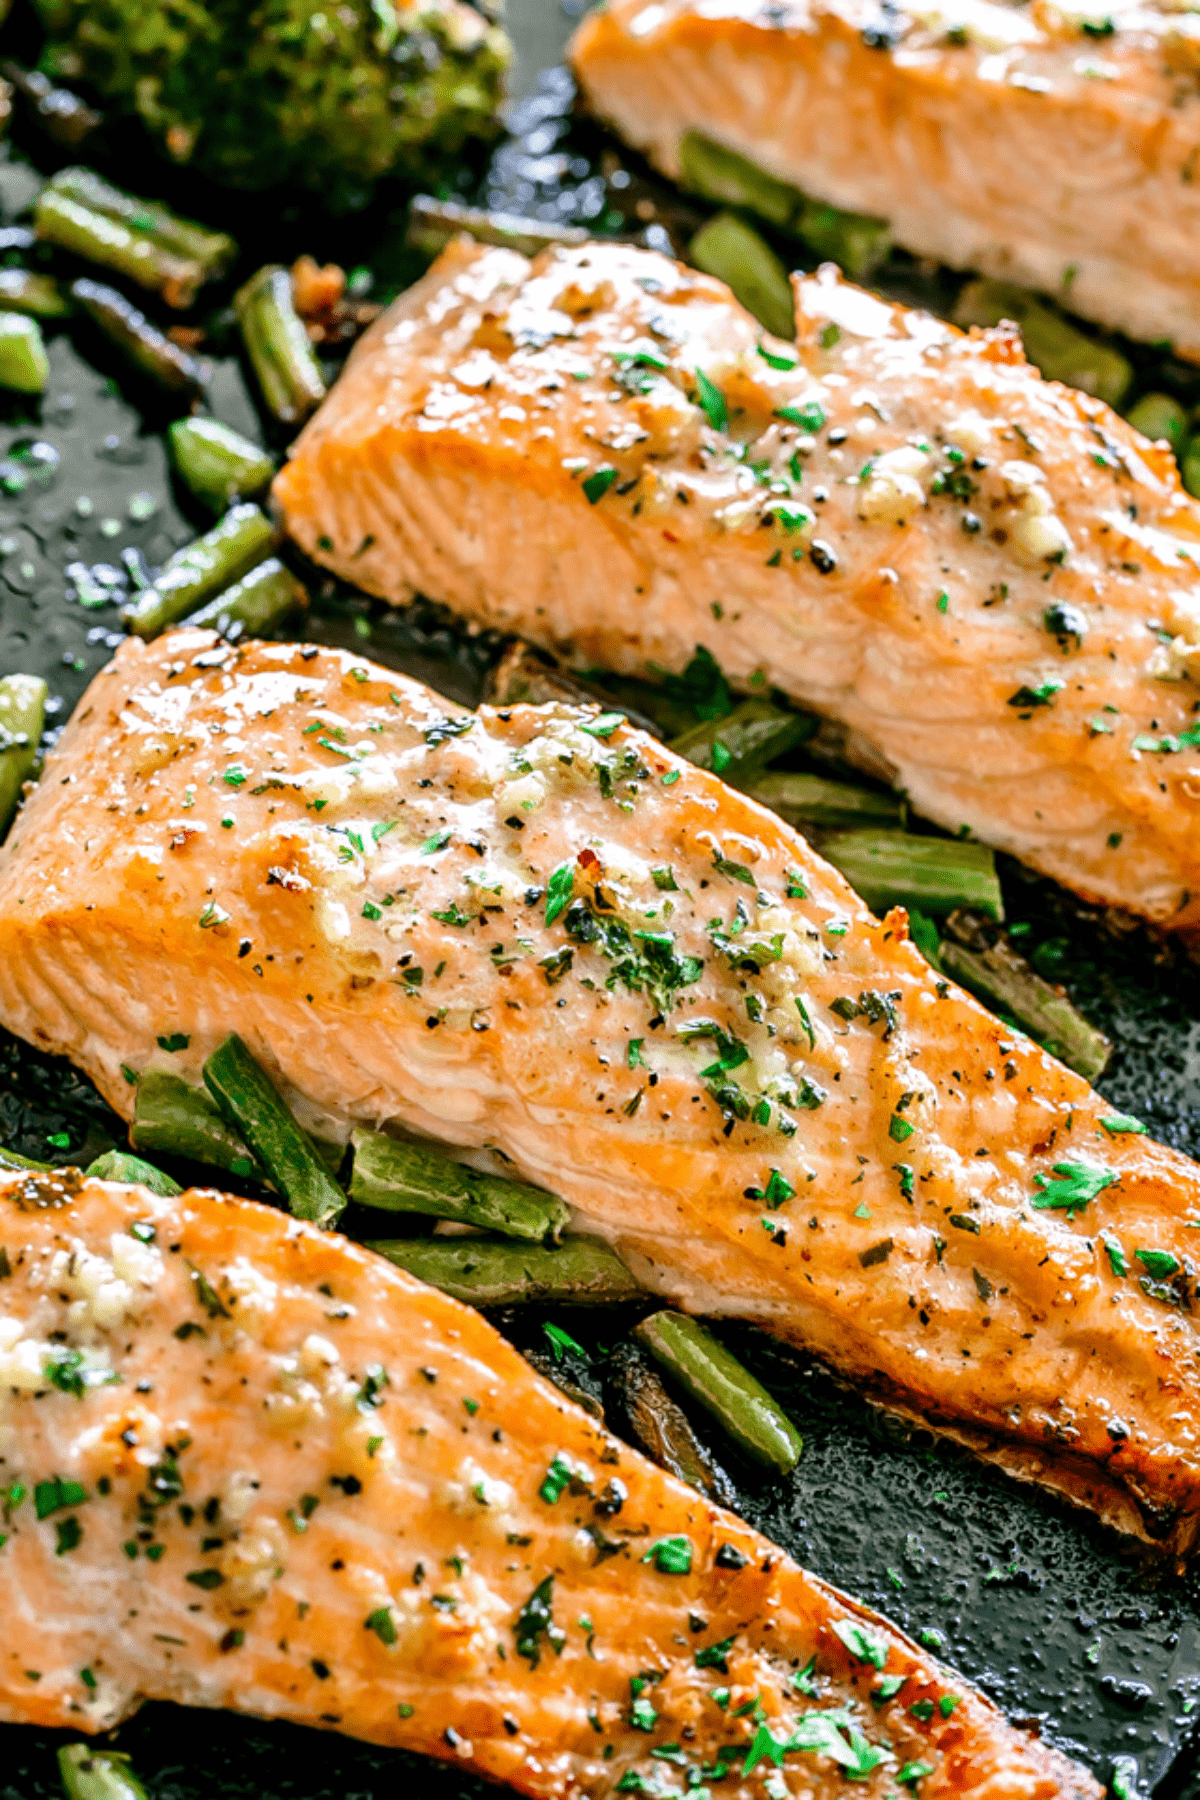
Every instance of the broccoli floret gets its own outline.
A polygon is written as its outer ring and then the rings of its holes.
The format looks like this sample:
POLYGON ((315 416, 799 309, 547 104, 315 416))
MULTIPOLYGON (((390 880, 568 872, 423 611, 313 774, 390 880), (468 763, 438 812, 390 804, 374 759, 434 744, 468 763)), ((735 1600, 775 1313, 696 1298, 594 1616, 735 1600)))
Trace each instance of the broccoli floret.
POLYGON ((469 139, 494 136, 510 53, 504 33, 465 0, 262 0, 256 5, 240 0, 34 0, 49 37, 44 66, 59 78, 86 80, 115 109, 137 114, 171 157, 231 186, 256 190, 287 181, 319 190, 326 199, 345 196, 390 171, 417 173, 433 155, 455 155, 469 139))

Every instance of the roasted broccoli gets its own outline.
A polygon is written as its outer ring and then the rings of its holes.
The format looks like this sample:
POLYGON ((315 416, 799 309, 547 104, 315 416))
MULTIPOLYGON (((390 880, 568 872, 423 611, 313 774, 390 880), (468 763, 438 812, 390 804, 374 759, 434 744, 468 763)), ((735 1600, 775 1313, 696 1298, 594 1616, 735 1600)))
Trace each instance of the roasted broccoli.
POLYGON ((502 31, 465 0, 198 0, 34 0, 49 37, 42 67, 59 79, 85 81, 114 109, 138 115, 172 158, 228 185, 254 190, 292 181, 320 191, 326 199, 344 198, 391 170, 418 174, 431 156, 457 153, 468 139, 494 135, 510 49, 502 31))

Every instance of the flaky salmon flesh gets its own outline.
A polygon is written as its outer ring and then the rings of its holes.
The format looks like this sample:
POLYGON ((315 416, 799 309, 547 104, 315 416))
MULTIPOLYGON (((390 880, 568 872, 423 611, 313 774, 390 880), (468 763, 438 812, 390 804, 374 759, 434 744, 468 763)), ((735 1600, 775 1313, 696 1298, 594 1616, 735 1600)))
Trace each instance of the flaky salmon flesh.
POLYGON ((899 245, 959 269, 977 269, 1055 294, 1072 310, 1149 341, 1170 340, 1186 357, 1200 357, 1200 27, 1185 5, 1032 0, 1029 6, 955 0, 911 7, 852 0, 615 0, 586 17, 572 45, 572 63, 589 104, 665 173, 679 177, 681 139, 697 130, 819 201, 887 220, 899 245))
POLYGON ((279 644, 232 645, 190 630, 147 645, 129 641, 87 692, 0 856, 0 1023, 44 1049, 72 1056, 126 1118, 144 1072, 165 1069, 198 1083, 206 1056, 237 1031, 313 1130, 344 1140, 353 1124, 393 1127, 474 1151, 490 1150, 571 1204, 576 1228, 610 1241, 644 1287, 688 1311, 753 1319, 888 1402, 1178 1558, 1200 1535, 1200 1339, 1196 1325, 1200 1170, 1109 1108, 1082 1080, 934 973, 907 937, 902 911, 876 922, 842 878, 776 817, 610 715, 561 705, 461 713, 418 684, 343 652, 279 644))
POLYGON ((1087 896, 1195 935, 1200 922, 1200 510, 1181 487, 1174 461, 1097 401, 1040 379, 1007 330, 969 334, 840 283, 832 271, 797 283, 798 346, 769 339, 723 285, 650 251, 610 244, 547 252, 536 261, 461 240, 367 334, 274 485, 289 531, 309 554, 371 592, 399 602, 417 591, 583 661, 628 673, 682 668, 703 644, 737 685, 771 684, 866 739, 920 813, 955 832, 968 830, 1087 896))
POLYGON ((710 1778, 730 1800, 885 1796, 917 1765, 926 1800, 1099 1800, 1100 1788, 1081 1770, 1009 1726, 991 1704, 893 1629, 797 1566, 759 1535, 623 1446, 537 1374, 481 1317, 355 1245, 260 1206, 200 1190, 170 1199, 65 1172, 0 1181, 0 1481, 1 1719, 100 1732, 152 1697, 290 1719, 434 1755, 540 1798, 704 1794, 710 1778))

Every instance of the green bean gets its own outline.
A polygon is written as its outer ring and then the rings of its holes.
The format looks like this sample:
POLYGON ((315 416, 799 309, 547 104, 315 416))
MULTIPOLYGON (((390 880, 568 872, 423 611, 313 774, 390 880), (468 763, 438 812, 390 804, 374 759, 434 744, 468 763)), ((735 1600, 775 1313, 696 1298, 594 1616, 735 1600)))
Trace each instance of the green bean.
POLYGON ((675 1477, 720 1504, 732 1504, 735 1497, 730 1483, 692 1427, 684 1412, 670 1395, 656 1369, 648 1363, 638 1347, 630 1344, 617 1347, 608 1367, 608 1377, 616 1389, 631 1431, 649 1457, 675 1477))
POLYGON ((572 705, 597 705, 607 711, 619 708, 630 724, 655 736, 662 735, 654 718, 621 700, 615 700, 613 694, 549 662, 522 640, 516 640, 489 672, 485 684, 484 699, 493 706, 563 702, 572 705))
POLYGON ((168 207, 124 192, 88 168, 76 167, 59 171, 50 183, 56 192, 101 215, 120 221, 136 234, 147 237, 164 250, 201 266, 204 280, 216 278, 227 270, 237 253, 237 245, 231 237, 174 214, 168 207))
POLYGON ((147 1800, 146 1790, 133 1771, 130 1758, 126 1755, 96 1748, 83 1742, 59 1747, 57 1754, 61 1778, 66 1800, 147 1800))
POLYGON ((557 225, 506 213, 465 206, 453 201, 441 201, 426 195, 417 195, 410 203, 405 243, 408 247, 435 258, 458 234, 467 233, 481 243, 510 249, 532 257, 551 245, 579 246, 589 241, 589 233, 581 227, 557 225))
POLYGON ((323 400, 327 389, 307 332, 295 308, 290 273, 278 265, 269 265, 259 270, 235 295, 234 304, 246 350, 269 410, 284 424, 300 424, 323 400))
POLYGON ((871 825, 887 827, 900 824, 901 803, 897 796, 806 773, 765 772, 743 785, 749 796, 777 813, 789 823, 802 830, 836 830, 871 825))
POLYGON ((96 1158, 84 1172, 90 1178, 131 1185, 141 1185, 164 1198, 180 1194, 184 1190, 170 1176, 142 1159, 116 1150, 111 1150, 96 1158))
POLYGON ((1063 990, 1042 979, 1002 936, 993 938, 979 922, 959 914, 950 918, 937 955, 944 973, 1006 1011, 1045 1048, 1092 1083, 1098 1079, 1108 1064, 1112 1047, 1108 1039, 1085 1019, 1063 990))
POLYGON ((149 640, 183 618, 267 558, 277 542, 277 532, 259 507, 246 503, 234 507, 217 525, 197 540, 176 552, 160 571, 153 586, 144 590, 121 616, 137 635, 149 640))
POLYGON ((63 148, 74 150, 103 123, 102 116, 68 90, 57 87, 41 72, 27 70, 10 59, 0 64, 0 73, 32 106, 35 119, 51 140, 63 148))
POLYGON ((801 1455, 804 1440, 776 1401, 708 1329, 696 1320, 672 1311, 662 1311, 640 1322, 633 1334, 685 1390, 715 1417, 729 1436, 752 1459, 785 1475, 793 1468, 801 1455))
POLYGON ((41 678, 15 673, 0 680, 0 835, 6 830, 19 805, 23 786, 32 774, 44 725, 47 684, 41 678))
POLYGON ((0 309, 27 314, 37 318, 48 319, 59 318, 71 313, 70 303, 53 277, 19 268, 0 269, 0 309))
POLYGON ((1200 497, 1200 434, 1190 438, 1184 447, 1180 459, 1181 479, 1186 490, 1195 497, 1200 497))
POLYGON ((940 916, 962 906, 977 907, 999 922, 1005 915, 992 849, 972 842, 910 835, 902 831, 861 830, 832 833, 822 838, 820 851, 845 877, 874 911, 882 912, 892 905, 912 905, 931 915, 940 916))
POLYGON ((785 265, 757 231, 735 213, 722 211, 706 222, 692 238, 688 250, 689 259, 703 271, 724 281, 743 305, 775 336, 789 340, 795 336, 794 300, 785 265))
POLYGON ((239 1134, 231 1129, 208 1093, 169 1073, 153 1071, 141 1075, 136 1091, 134 1117, 130 1129, 130 1141, 134 1149, 156 1155, 166 1155, 220 1169, 242 1180, 258 1176, 255 1158, 239 1134))
POLYGON ((246 636, 265 637, 294 614, 307 608, 309 597, 306 588, 277 558, 268 558, 184 621, 188 627, 215 629, 232 642, 246 636))
POLYGON ((1025 289, 980 278, 968 283, 961 292, 952 317, 960 326, 994 326, 1004 319, 1012 320, 1020 326, 1027 356, 1046 379, 1057 380, 1092 394, 1118 409, 1133 379, 1133 369, 1127 358, 1111 347, 1098 343, 1025 289))
POLYGON ((72 301, 131 362, 158 385, 175 392, 197 395, 203 392, 209 374, 204 364, 165 335, 137 308, 113 287, 84 277, 73 282, 69 290, 72 301))
POLYGON ((35 221, 38 237, 120 274, 141 286, 159 293, 175 309, 190 306, 205 276, 201 266, 164 249, 152 239, 132 231, 122 221, 91 210, 50 185, 43 189, 35 205, 35 221))
POLYGON ((14 311, 2 311, 0 315, 0 388, 23 393, 40 393, 44 391, 49 375, 49 363, 42 335, 36 319, 14 311))
POLYGON ((807 198, 794 226, 811 251, 822 259, 836 262, 854 281, 863 281, 886 261, 891 249, 891 233, 886 223, 873 217, 844 211, 807 198))
POLYGON ((243 1137, 278 1192, 287 1199, 293 1215, 331 1229, 346 1204, 346 1198, 274 1086, 239 1036, 233 1034, 204 1062, 204 1081, 227 1123, 243 1137))
POLYGON ((814 729, 814 720, 808 715, 783 710, 767 700, 753 699, 742 700, 727 716, 717 720, 703 720, 670 742, 670 749, 699 766, 725 777, 731 783, 742 787, 758 776, 765 765, 806 740, 814 729))
POLYGON ((624 1264, 607 1245, 597 1239, 569 1238, 556 1247, 474 1237, 457 1238, 412 1238, 368 1241, 367 1246, 420 1279, 473 1306, 484 1307, 528 1303, 611 1304, 636 1299, 640 1290, 624 1264))
POLYGON ((1187 436, 1188 424, 1186 411, 1172 396, 1152 391, 1141 396, 1125 415, 1128 423, 1153 442, 1164 438, 1178 455, 1187 436))
POLYGON ((396 1212, 428 1215, 498 1232, 504 1236, 538 1242, 560 1236, 571 1211, 556 1195, 523 1182, 470 1169, 432 1146, 401 1141, 384 1133, 359 1127, 352 1136, 354 1159, 349 1196, 360 1204, 396 1212))
POLYGON ((17 1152, 4 1148, 0 1148, 0 1172, 9 1171, 33 1171, 41 1173, 49 1173, 53 1171, 54 1165, 23 1157, 17 1152))
POLYGON ((274 460, 267 451, 224 424, 210 418, 195 416, 175 420, 167 430, 173 466, 190 491, 218 512, 235 500, 256 497, 269 484, 275 469, 274 460))
POLYGON ((804 203, 804 197, 798 189, 767 174, 750 161, 695 131, 686 131, 679 146, 680 184, 706 199, 727 206, 746 207, 781 230, 792 226, 804 203))

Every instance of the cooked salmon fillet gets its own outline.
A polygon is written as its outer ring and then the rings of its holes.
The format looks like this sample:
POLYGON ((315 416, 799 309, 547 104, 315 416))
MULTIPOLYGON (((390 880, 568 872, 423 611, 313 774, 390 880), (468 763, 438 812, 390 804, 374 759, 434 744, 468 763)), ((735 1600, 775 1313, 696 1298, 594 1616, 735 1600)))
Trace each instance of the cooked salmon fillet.
POLYGON ((1079 1078, 934 973, 908 940, 902 911, 877 923, 840 877, 779 819, 608 714, 553 705, 460 713, 417 684, 345 653, 274 644, 231 646, 195 630, 123 648, 87 692, 0 856, 0 1023, 46 1049, 71 1055, 126 1117, 143 1072, 166 1069, 198 1082, 205 1057, 236 1030, 314 1130, 343 1139, 359 1121, 494 1153, 570 1202, 580 1227, 611 1242, 644 1285, 688 1311, 753 1319, 876 1395, 1170 1554, 1186 1556, 1200 1537, 1200 1361, 1196 1314, 1200 1171, 1114 1112, 1079 1078))
POLYGON ((263 1207, 200 1190, 171 1199, 65 1172, 0 1182, 0 1477, 5 1536, 0 1544, 0 1719, 102 1731, 152 1697, 285 1718, 435 1755, 536 1796, 673 1795, 724 1763, 723 1795, 814 1799, 892 1793, 896 1776, 919 1762, 926 1800, 1098 1800, 1101 1788, 1071 1762, 1010 1727, 991 1704, 891 1627, 800 1568, 760 1536, 616 1441, 535 1372, 481 1317, 357 1246, 263 1207))
POLYGON ((608 244, 547 253, 535 261, 461 241, 370 331, 274 485, 289 530, 308 553, 373 592, 398 602, 416 591, 592 664, 629 672, 682 668, 703 644, 739 686, 769 683, 860 733, 922 814, 957 832, 965 828, 1084 894, 1193 934, 1200 925, 1200 510, 1180 486, 1174 461, 1097 401, 1040 379, 1005 329, 969 335, 840 283, 833 271, 797 283, 798 349, 767 338, 723 285, 652 252, 608 244))
POLYGON ((1200 109, 1196 95, 1200 32, 1185 8, 1122 3, 1112 7, 961 0, 908 10, 873 0, 790 0, 764 8, 754 0, 614 0, 586 17, 571 47, 573 66, 591 106, 664 172, 678 178, 683 135, 697 130, 820 201, 885 219, 901 246, 959 269, 974 268, 1055 294, 1074 311, 1149 341, 1168 339, 1186 356, 1200 357, 1200 109))

